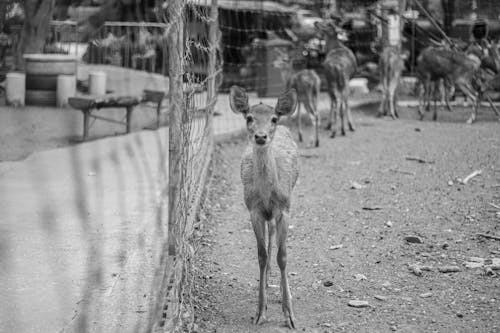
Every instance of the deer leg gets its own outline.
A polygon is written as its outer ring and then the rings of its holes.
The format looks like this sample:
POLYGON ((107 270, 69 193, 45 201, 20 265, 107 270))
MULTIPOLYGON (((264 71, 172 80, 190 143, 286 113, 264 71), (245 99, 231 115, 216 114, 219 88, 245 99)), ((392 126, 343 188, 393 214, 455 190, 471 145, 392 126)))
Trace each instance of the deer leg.
POLYGON ((269 287, 269 281, 270 269, 272 250, 272 245, 273 239, 275 232, 276 227, 275 226, 275 221, 269 221, 267 225, 268 231, 267 257, 266 272, 266 287, 269 287))
POLYGON ((395 86, 391 85, 389 88, 389 95, 388 100, 389 106, 389 110, 391 118, 394 119, 396 118, 395 111, 395 105, 394 107, 395 99, 395 86))
POLYGON ((395 117, 398 118, 399 118, 397 103, 398 103, 398 99, 397 94, 396 95, 394 90, 394 95, 392 100, 393 104, 393 108, 395 117))
POLYGON ((424 91, 425 91, 424 103, 425 107, 425 111, 427 112, 430 110, 430 106, 431 84, 429 81, 429 83, 425 85, 424 91))
POLYGON ((450 101, 450 96, 453 96, 455 93, 455 88, 453 84, 451 85, 450 85, 449 89, 445 89, 445 101, 447 109, 450 113, 451 112, 454 110, 451 108, 450 101))
POLYGON ((301 103, 299 101, 297 109, 298 117, 298 138, 299 142, 302 142, 303 140, 301 126, 301 112, 300 107, 301 103))
POLYGON ((278 265, 280 269, 281 275, 281 284, 282 304, 282 308, 285 318, 286 325, 290 328, 295 328, 295 318, 292 305, 292 298, 289 286, 287 273, 286 269, 287 261, 286 243, 287 239, 288 222, 287 219, 288 217, 286 212, 282 212, 276 217, 277 239, 277 245, 278 249, 277 258, 278 265))
POLYGON ((351 132, 353 132, 355 131, 355 127, 354 127, 351 114, 351 110, 348 102, 347 95, 345 101, 346 115, 347 119, 348 127, 351 132))
POLYGON ((478 104, 477 106, 478 99, 474 92, 474 90, 470 84, 469 83, 459 82, 461 83, 457 83, 458 88, 464 93, 466 97, 470 98, 472 102, 472 106, 473 110, 471 115, 467 121, 465 122, 468 124, 472 124, 475 120, 477 116, 477 114, 478 104))
POLYGON ((341 135, 344 136, 346 135, 345 128, 345 120, 346 104, 346 100, 344 95, 342 92, 342 102, 340 103, 341 105, 339 112, 341 125, 341 135))
POLYGON ((337 120, 337 113, 341 112, 340 111, 341 103, 341 99, 337 97, 341 96, 339 94, 335 94, 335 106, 334 108, 332 103, 332 107, 331 112, 332 112, 331 121, 331 133, 330 137, 333 138, 336 136, 337 120))
POLYGON ((334 112, 334 108, 336 107, 335 95, 333 93, 329 92, 330 100, 330 107, 327 124, 325 128, 325 130, 331 130, 332 128, 334 112))
POLYGON ((319 135, 318 133, 319 121, 317 113, 310 104, 307 103, 304 105, 311 120, 314 130, 314 132, 310 140, 309 147, 318 147, 319 145, 319 135))
POLYGON ((386 89, 384 85, 382 93, 382 99, 380 104, 379 109, 377 116, 378 117, 382 117, 384 116, 384 112, 386 104, 386 89))
POLYGON ((436 81, 434 85, 434 89, 433 98, 434 102, 433 119, 435 121, 437 121, 437 99, 436 94, 439 89, 439 81, 436 81))
POLYGON ((261 216, 253 212, 251 215, 252 224, 256 238, 257 242, 258 257, 260 273, 259 280, 259 292, 258 305, 257 312, 254 319, 254 324, 262 324, 266 319, 265 315, 267 308, 267 294, 266 287, 267 273, 268 255, 266 247, 266 241, 265 237, 266 225, 265 227, 266 222, 261 216))
POLYGON ((423 111, 425 104, 425 86, 424 84, 420 84, 419 94, 418 103, 418 111, 420 119, 421 120, 423 120, 424 116, 424 112, 423 111))

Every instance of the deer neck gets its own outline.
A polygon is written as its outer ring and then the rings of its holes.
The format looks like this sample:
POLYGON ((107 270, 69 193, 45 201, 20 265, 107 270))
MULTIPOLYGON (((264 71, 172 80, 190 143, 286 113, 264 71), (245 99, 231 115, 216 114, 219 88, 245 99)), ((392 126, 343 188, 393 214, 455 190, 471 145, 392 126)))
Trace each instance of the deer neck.
POLYGON ((326 42, 326 50, 327 52, 333 49, 335 49, 343 46, 342 42, 337 38, 333 37, 331 38, 329 38, 326 42))
POLYGON ((265 196, 270 196, 272 187, 277 184, 278 179, 276 162, 273 151, 270 146, 264 147, 254 147, 253 152, 253 169, 255 184, 256 188, 260 191, 268 192, 270 193, 261 193, 265 196))
POLYGON ((293 68, 289 67, 290 68, 282 68, 281 71, 281 76, 283 80, 287 85, 289 87, 291 83, 292 79, 294 75, 294 71, 293 68))

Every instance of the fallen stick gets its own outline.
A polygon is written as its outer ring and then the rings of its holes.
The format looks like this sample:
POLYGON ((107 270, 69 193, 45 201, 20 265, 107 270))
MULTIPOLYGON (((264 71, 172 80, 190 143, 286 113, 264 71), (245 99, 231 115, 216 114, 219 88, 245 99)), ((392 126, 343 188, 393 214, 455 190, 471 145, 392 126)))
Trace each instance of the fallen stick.
POLYGON ((428 161, 421 158, 408 156, 407 158, 406 156, 406 160, 413 161, 417 161, 415 162, 422 163, 432 164, 436 163, 433 161, 428 161))
POLYGON ((478 175, 480 175, 482 172, 482 170, 476 170, 474 171, 463 179, 461 182, 463 184, 467 184, 467 182, 478 175))
POLYGON ((404 171, 396 169, 391 169, 393 168, 389 169, 389 171, 391 171, 395 173, 399 173, 409 175, 415 176, 417 174, 413 172, 404 171))
POLYGON ((492 203, 488 203, 489 205, 495 208, 500 210, 500 206, 496 205, 492 203))
POLYGON ((477 236, 483 237, 485 238, 492 239, 500 241, 500 237, 492 235, 485 234, 479 233, 478 232, 477 236))

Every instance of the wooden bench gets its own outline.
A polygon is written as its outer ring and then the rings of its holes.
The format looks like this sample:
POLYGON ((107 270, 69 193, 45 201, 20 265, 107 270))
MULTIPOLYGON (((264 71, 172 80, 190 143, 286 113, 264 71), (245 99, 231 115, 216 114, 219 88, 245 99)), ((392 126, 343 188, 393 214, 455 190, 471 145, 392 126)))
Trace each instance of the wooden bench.
MULTIPOLYGON (((93 95, 73 97, 68 99, 68 104, 75 109, 82 111, 84 117, 83 128, 83 140, 87 140, 88 136, 90 123, 90 118, 98 119, 120 124, 126 126, 126 133, 129 133, 131 128, 131 118, 134 107, 141 103, 148 102, 156 104, 156 116, 157 114, 156 125, 159 129, 160 121, 160 116, 163 100, 169 96, 163 91, 145 89, 142 96, 134 96, 111 94, 97 96, 93 95), (104 108, 126 108, 126 120, 123 122, 93 114, 94 112, 104 108)), ((188 109, 194 109, 194 101, 191 97, 195 94, 204 91, 204 86, 197 84, 188 86, 184 90, 184 96, 188 109)))
POLYGON ((162 91, 144 90, 143 95, 141 96, 133 96, 110 94, 99 96, 84 96, 72 97, 68 99, 68 104, 75 109, 80 110, 83 114, 83 137, 84 141, 88 138, 90 121, 91 118, 98 119, 124 125, 126 128, 126 133, 130 133, 132 113, 134 111, 134 107, 143 102, 151 102, 156 104, 156 111, 157 117, 156 124, 159 128, 162 103, 166 93, 162 91), (126 117, 124 122, 94 114, 94 112, 104 108, 126 108, 126 117))

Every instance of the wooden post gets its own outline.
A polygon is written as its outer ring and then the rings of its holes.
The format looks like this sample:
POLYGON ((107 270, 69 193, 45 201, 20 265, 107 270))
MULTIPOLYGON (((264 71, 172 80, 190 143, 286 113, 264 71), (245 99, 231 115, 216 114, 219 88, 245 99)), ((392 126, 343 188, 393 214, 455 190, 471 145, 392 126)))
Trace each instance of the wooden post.
POLYGON ((84 109, 83 112, 83 118, 84 116, 83 123, 83 140, 85 141, 88 137, 89 128, 90 110, 88 109, 84 109))
POLYGON ((184 54, 184 47, 183 32, 184 28, 183 15, 183 0, 171 0, 168 9, 168 16, 172 25, 169 37, 168 47, 169 61, 169 85, 170 101, 169 124, 169 201, 168 228, 168 256, 176 256, 177 237, 180 229, 178 225, 180 213, 178 205, 179 201, 181 182, 181 177, 180 166, 183 140, 182 139, 182 126, 181 122, 183 109, 183 69, 182 61, 184 54))
POLYGON ((163 98, 162 98, 158 101, 156 113, 157 114, 157 118, 156 125, 157 129, 160 128, 160 119, 162 104, 163 98))
MULTIPOLYGON (((209 34, 209 45, 210 49, 208 65, 208 74, 210 77, 207 84, 207 100, 206 102, 208 106, 216 96, 216 79, 215 74, 217 69, 216 66, 217 49, 219 41, 218 38, 219 33, 218 32, 218 0, 212 0, 211 3, 210 19, 209 34)), ((210 116, 209 121, 211 122, 213 114, 213 107, 209 111, 210 116)), ((211 123, 208 125, 211 126, 211 123)))
POLYGON ((133 106, 127 106, 126 109, 126 133, 130 133, 131 127, 131 119, 133 110, 133 106))

